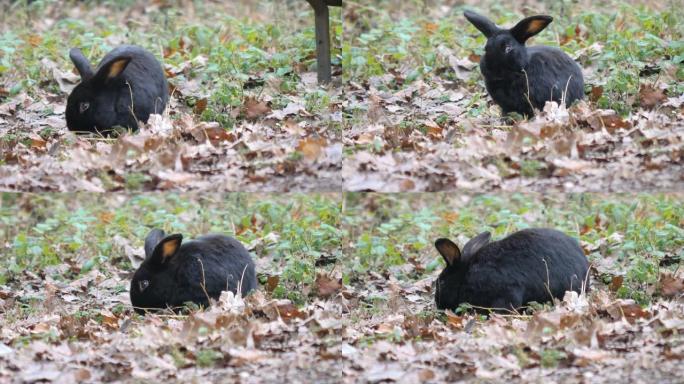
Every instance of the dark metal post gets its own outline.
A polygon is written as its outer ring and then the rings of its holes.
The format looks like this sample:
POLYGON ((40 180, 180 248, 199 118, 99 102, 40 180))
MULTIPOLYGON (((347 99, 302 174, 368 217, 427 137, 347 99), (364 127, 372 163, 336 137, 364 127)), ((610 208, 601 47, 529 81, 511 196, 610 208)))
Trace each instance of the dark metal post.
POLYGON ((328 6, 342 6, 342 0, 307 0, 314 10, 315 18, 316 49, 317 53, 317 77, 319 83, 327 83, 331 81, 331 66, 330 43, 329 18, 329 11, 328 6))

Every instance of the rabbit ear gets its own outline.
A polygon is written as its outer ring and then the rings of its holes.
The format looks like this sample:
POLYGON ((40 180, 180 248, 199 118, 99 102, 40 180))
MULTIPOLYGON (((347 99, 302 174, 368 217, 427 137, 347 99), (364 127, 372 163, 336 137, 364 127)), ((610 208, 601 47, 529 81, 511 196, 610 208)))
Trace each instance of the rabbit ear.
POLYGON ((69 52, 69 56, 74 65, 81 76, 82 80, 87 80, 93 76, 93 70, 90 64, 86 58, 83 54, 80 49, 76 48, 72 48, 69 52))
POLYGON ((491 232, 483 232, 478 235, 467 242, 463 249, 463 256, 462 261, 466 262, 472 258, 481 248, 489 243, 491 239, 491 232))
POLYGON ((444 259, 448 266, 454 265, 461 258, 461 254, 459 249, 457 245, 450 240, 445 238, 441 238, 435 241, 435 246, 444 259))
POLYGON ((122 73, 130 62, 132 58, 128 56, 119 56, 113 58, 102 64, 95 75, 98 81, 107 83, 107 81, 117 77, 122 73))
POLYGON ((151 262, 157 265, 161 265, 169 261, 176 253, 181 244, 182 240, 182 234, 173 234, 165 237, 156 245, 152 254, 151 258, 151 262))
POLYGON ((483 16, 471 11, 464 11, 464 15, 468 21, 472 24, 488 38, 500 29, 493 23, 493 22, 484 16, 483 16))
POLYGON ((154 250, 157 245, 165 236, 165 232, 160 229, 152 229, 145 239, 145 243, 144 245, 146 260, 151 258, 154 250))
POLYGON ((524 19, 514 26, 510 31, 510 32, 517 41, 524 44, 526 40, 540 32, 550 24, 553 20, 552 16, 540 15, 535 16, 531 16, 524 19))

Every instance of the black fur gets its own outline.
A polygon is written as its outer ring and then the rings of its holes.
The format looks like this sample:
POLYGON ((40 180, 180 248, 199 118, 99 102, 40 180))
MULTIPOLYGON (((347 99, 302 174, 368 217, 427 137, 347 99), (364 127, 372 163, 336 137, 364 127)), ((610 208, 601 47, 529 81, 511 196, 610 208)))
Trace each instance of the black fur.
POLYGON ((177 309, 187 302, 193 302, 206 308, 209 304, 208 296, 217 300, 222 291, 227 290, 236 293, 240 282, 243 297, 257 286, 254 262, 249 253, 239 241, 228 236, 213 234, 202 236, 195 240, 182 243, 182 234, 166 235, 160 229, 154 229, 148 235, 145 242, 146 258, 135 273, 131 282, 130 291, 131 302, 137 312, 144 313, 145 309, 163 309, 168 308, 177 309), (163 257, 164 244, 178 242, 175 251, 163 257), (204 290, 202 286, 203 278, 205 283, 204 290))
POLYGON ((111 132, 111 128, 118 126, 135 130, 138 128, 138 121, 147 122, 151 113, 162 114, 168 101, 168 85, 161 65, 152 54, 138 46, 124 45, 116 48, 107 54, 94 71, 79 49, 74 48, 70 50, 70 57, 82 77, 81 83, 74 88, 67 100, 66 119, 69 130, 80 132, 99 132, 107 134, 111 132))
POLYGON ((526 40, 543 30, 553 19, 549 16, 533 16, 526 18, 510 29, 502 29, 483 16, 470 11, 465 11, 464 16, 487 37, 485 53, 480 60, 480 68, 483 75, 488 93, 506 114, 514 112, 530 117, 534 115, 534 109, 542 110, 546 101, 557 101, 560 105, 564 98, 566 106, 570 106, 574 101, 584 98, 584 82, 581 67, 560 49, 546 46, 525 47, 526 40))
POLYGON ((467 243, 462 254, 456 245, 447 239, 438 239, 434 244, 447 263, 437 280, 435 298, 438 309, 454 309, 463 303, 468 303, 476 307, 504 310, 517 309, 532 301, 543 303, 555 298, 561 299, 566 291, 572 290, 580 293, 584 284, 588 285, 587 273, 588 269, 588 262, 577 240, 553 229, 524 229, 498 241, 490 242, 490 232, 484 232, 467 243))

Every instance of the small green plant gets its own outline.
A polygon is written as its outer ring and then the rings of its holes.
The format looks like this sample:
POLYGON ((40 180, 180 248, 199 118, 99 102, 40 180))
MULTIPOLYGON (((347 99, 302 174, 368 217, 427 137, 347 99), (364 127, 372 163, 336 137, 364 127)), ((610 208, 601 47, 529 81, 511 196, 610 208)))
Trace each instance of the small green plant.
POLYGON ((181 352, 179 348, 173 348, 170 352, 170 354, 175 366, 178 368, 182 368, 187 366, 188 364, 188 360, 185 356, 183 352, 181 352))
POLYGON ((135 172, 126 174, 125 179, 125 185, 127 190, 142 190, 145 183, 150 181, 150 177, 145 174, 135 172))
POLYGON ((520 162, 520 175, 527 177, 534 177, 538 176, 540 171, 544 169, 544 164, 537 160, 524 160, 520 162))
POLYGON ((312 113, 319 113, 324 111, 328 106, 330 102, 330 96, 324 91, 319 89, 305 94, 306 110, 312 113))
POLYGON ((567 354, 561 350, 553 349, 545 349, 541 351, 540 358, 540 362, 542 367, 547 368, 556 368, 562 360, 567 359, 567 354))
POLYGON ((207 368, 213 366, 218 360, 223 359, 223 355, 221 352, 210 349, 201 349, 196 354, 196 362, 199 367, 207 368))

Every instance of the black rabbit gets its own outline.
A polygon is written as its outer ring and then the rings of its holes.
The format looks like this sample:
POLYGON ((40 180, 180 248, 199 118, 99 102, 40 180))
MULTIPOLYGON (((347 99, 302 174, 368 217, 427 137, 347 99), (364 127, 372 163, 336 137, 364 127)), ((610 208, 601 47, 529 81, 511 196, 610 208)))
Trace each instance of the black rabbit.
POLYGON ((80 132, 98 132, 108 134, 114 126, 118 126, 135 130, 138 128, 138 121, 147 122, 151 113, 162 114, 168 101, 168 85, 161 65, 153 55, 139 46, 124 45, 116 48, 107 54, 94 71, 80 50, 76 48, 71 49, 69 53, 70 57, 81 76, 82 80, 73 90, 67 100, 66 119, 69 130, 80 132))
POLYGON ((540 32, 554 19, 550 16, 539 15, 527 17, 510 29, 501 29, 485 17, 470 11, 465 11, 463 16, 487 37, 484 54, 480 60, 480 68, 483 75, 488 93, 502 109, 504 114, 515 112, 530 117, 534 116, 534 109, 543 110, 546 101, 555 101, 560 104, 564 101, 567 107, 584 96, 584 82, 581 67, 560 49, 546 46, 525 47, 526 40, 540 32))
POLYGON ((555 298, 561 299, 566 291, 571 290, 578 292, 588 288, 588 262, 576 239, 570 237, 559 231, 551 229, 525 229, 512 234, 502 240, 490 242, 491 236, 490 232, 484 232, 469 241, 460 253, 458 246, 449 240, 443 238, 436 241, 435 246, 446 262, 446 267, 437 278, 435 299, 438 309, 454 309, 463 303, 468 303, 477 308, 491 308, 501 310, 510 310, 520 308, 532 301, 543 303, 555 298))
POLYGON ((209 297, 217 300, 222 291, 230 291, 236 294, 239 287, 243 296, 257 287, 254 263, 249 253, 241 243, 232 237, 216 234, 205 235, 194 240, 181 243, 183 238, 181 234, 166 235, 162 230, 153 229, 145 239, 145 259, 133 276, 130 289, 131 302, 137 312, 144 313, 144 309, 177 309, 188 301, 205 307, 209 306, 209 297))

